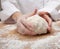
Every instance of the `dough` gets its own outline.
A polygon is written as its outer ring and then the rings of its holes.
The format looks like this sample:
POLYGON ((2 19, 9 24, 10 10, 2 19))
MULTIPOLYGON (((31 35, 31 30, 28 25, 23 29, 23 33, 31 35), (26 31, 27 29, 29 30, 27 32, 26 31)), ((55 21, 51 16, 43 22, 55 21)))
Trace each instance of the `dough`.
POLYGON ((46 19, 44 19, 38 15, 33 15, 35 16, 30 16, 32 17, 27 18, 27 22, 29 22, 34 25, 34 29, 35 33, 31 33, 34 35, 39 34, 47 33, 47 31, 48 23, 44 20, 46 19))

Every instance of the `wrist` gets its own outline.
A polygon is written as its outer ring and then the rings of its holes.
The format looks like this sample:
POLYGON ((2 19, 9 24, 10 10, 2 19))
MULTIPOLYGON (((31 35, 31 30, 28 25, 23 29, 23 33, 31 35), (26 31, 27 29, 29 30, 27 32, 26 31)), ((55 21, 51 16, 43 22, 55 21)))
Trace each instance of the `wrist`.
POLYGON ((12 19, 16 22, 18 18, 18 17, 22 16, 22 13, 18 12, 16 12, 12 15, 12 19))

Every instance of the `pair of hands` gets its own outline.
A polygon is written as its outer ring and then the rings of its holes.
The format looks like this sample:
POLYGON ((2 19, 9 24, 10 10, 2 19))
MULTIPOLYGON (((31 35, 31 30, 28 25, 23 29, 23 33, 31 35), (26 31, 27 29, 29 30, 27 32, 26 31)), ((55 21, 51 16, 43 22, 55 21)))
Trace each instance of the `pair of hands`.
POLYGON ((33 23, 32 25, 30 22, 26 22, 26 20, 27 18, 36 14, 38 14, 39 15, 47 21, 49 26, 48 27, 48 31, 50 31, 52 23, 52 21, 50 17, 48 16, 46 12, 37 12, 37 9, 36 9, 31 13, 27 14, 19 17, 17 20, 17 31, 22 34, 34 35, 31 33, 34 33, 33 29, 34 29, 33 23))

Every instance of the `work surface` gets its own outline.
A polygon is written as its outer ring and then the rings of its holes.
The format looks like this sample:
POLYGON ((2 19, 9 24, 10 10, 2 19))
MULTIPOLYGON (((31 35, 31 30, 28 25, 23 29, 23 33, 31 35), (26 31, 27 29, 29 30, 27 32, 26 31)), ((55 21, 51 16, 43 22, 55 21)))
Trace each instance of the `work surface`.
POLYGON ((60 22, 55 22, 55 24, 54 22, 52 26, 53 26, 51 33, 49 33, 42 35, 31 36, 27 36, 21 35, 21 34, 17 32, 16 28, 17 28, 15 24, 7 24, 9 25, 1 23, 0 24, 0 49, 57 49, 55 48, 60 49, 60 22))

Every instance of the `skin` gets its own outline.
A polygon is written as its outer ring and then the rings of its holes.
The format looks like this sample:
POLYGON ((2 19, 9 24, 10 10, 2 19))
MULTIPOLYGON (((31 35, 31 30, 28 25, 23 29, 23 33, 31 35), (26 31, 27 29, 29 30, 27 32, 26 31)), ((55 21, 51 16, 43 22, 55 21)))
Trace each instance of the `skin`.
POLYGON ((39 15, 45 19, 48 23, 49 27, 48 25, 48 30, 50 33, 52 23, 52 19, 50 14, 48 12, 40 11, 42 12, 38 12, 38 16, 39 15))
POLYGON ((51 29, 52 20, 51 19, 47 13, 48 12, 37 12, 37 10, 36 8, 33 12, 23 15, 23 14, 19 12, 15 12, 11 17, 13 20, 17 22, 17 31, 22 34, 27 35, 25 34, 32 35, 34 34, 31 34, 35 32, 33 31, 34 27, 33 24, 29 23, 26 22, 26 20, 27 18, 36 14, 38 14, 39 15, 47 21, 49 26, 48 29, 49 32, 51 29))

